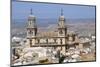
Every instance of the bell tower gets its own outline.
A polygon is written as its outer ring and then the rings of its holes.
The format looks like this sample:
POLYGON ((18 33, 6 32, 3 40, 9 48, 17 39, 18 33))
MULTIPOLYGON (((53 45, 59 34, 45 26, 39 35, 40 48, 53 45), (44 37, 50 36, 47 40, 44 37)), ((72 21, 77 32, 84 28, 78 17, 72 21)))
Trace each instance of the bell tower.
MULTIPOLYGON (((66 44, 66 40, 67 28, 65 25, 66 20, 63 14, 63 9, 61 9, 61 14, 58 21, 58 38, 59 36, 58 40, 58 44, 61 45, 65 45, 66 44)), ((65 46, 61 46, 61 51, 63 55, 65 54, 66 50, 65 46)))
POLYGON ((37 31, 36 18, 33 14, 32 12, 32 8, 30 11, 30 14, 28 18, 27 27, 27 37, 28 43, 30 46, 31 48, 33 44, 34 46, 35 44, 35 43, 37 31))
POLYGON ((66 20, 63 14, 63 9, 61 9, 61 16, 59 17, 58 30, 58 36, 61 37, 65 37, 67 32, 67 27, 65 25, 66 20))

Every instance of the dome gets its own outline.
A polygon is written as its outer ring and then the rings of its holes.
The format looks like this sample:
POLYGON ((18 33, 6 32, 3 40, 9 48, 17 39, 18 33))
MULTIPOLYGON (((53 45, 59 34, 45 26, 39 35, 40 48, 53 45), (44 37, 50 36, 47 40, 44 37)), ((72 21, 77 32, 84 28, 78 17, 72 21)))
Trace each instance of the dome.
POLYGON ((29 17, 31 17, 35 18, 35 16, 33 15, 29 15, 29 17))
POLYGON ((60 18, 66 18, 64 16, 60 16, 60 18))
POLYGON ((33 20, 36 20, 36 17, 33 15, 29 15, 28 19, 29 21, 31 20, 35 21, 33 20))
POLYGON ((64 16, 60 16, 59 19, 59 21, 65 21, 65 17, 64 16))

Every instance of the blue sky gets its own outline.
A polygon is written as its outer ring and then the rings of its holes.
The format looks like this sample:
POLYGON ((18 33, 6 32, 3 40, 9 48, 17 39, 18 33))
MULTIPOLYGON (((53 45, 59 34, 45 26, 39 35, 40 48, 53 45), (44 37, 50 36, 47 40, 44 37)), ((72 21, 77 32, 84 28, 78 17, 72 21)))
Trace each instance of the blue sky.
POLYGON ((82 18, 84 19, 89 18, 87 19, 91 18, 95 18, 95 7, 93 6, 86 6, 72 5, 67 5, 57 4, 53 4, 39 3, 24 2, 19 2, 13 1, 12 4, 12 18, 15 19, 25 19, 29 16, 31 7, 33 10, 33 15, 37 17, 38 18, 56 18, 56 19, 60 16, 61 12, 61 7, 63 10, 64 16, 69 19, 81 19, 79 18, 83 19, 82 18))

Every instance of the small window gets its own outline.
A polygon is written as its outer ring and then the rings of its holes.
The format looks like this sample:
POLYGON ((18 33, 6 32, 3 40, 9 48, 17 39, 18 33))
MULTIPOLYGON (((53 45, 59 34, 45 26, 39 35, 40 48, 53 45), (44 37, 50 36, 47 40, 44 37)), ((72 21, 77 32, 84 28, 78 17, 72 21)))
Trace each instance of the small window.
POLYGON ((29 34, 33 34, 33 33, 30 29, 29 34))
POLYGON ((60 39, 60 44, 62 44, 62 39, 60 39))
POLYGON ((63 31, 61 30, 58 32, 61 34, 63 34, 63 31))

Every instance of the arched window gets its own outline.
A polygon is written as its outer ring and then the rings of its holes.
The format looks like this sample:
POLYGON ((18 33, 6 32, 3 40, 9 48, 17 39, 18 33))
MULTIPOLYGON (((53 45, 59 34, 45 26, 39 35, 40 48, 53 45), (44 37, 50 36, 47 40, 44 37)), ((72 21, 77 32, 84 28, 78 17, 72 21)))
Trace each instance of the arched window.
POLYGON ((40 43, 40 41, 41 40, 37 39, 37 42, 40 43))
POLYGON ((56 39, 54 39, 55 44, 56 43, 56 39))
POLYGON ((32 47, 32 39, 30 39, 30 44, 32 47))
POLYGON ((46 43, 48 43, 48 39, 46 39, 46 43))
POLYGON ((29 34, 33 34, 33 33, 30 29, 29 34))
POLYGON ((60 39, 60 44, 62 44, 62 39, 60 39))
POLYGON ((61 30, 60 29, 59 34, 63 34, 63 31, 61 30))

